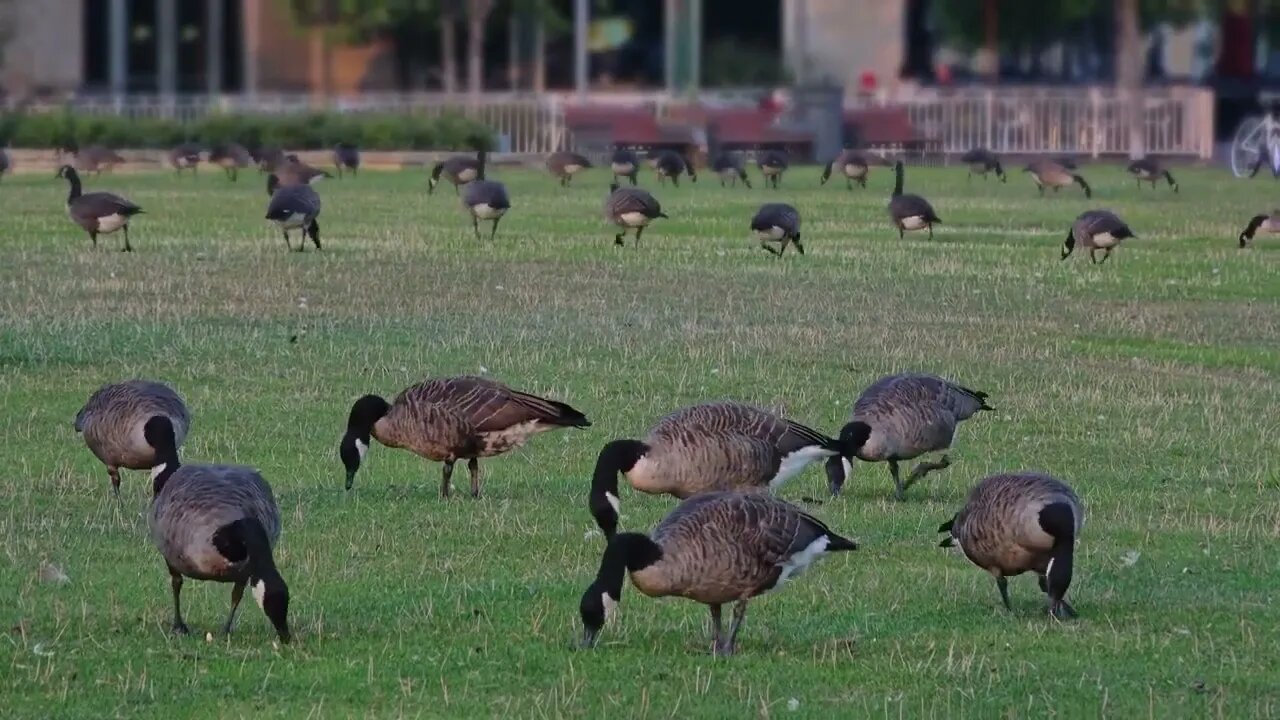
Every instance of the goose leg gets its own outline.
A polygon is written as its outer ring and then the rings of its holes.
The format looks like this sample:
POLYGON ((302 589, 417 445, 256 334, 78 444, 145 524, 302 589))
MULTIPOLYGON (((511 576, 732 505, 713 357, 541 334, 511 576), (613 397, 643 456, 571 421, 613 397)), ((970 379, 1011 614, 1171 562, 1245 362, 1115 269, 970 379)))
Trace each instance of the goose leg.
POLYGON ((285 228, 282 232, 286 246, 287 250, 292 250, 292 248, 288 232, 285 228))
POLYGON ((171 585, 174 608, 174 615, 171 629, 174 634, 181 635, 185 635, 189 634, 189 629, 183 620, 181 615, 180 602, 180 595, 182 587, 184 581, 182 575, 176 570, 171 565, 168 569, 171 576, 171 585))
POLYGON ((906 488, 900 477, 900 469, 897 460, 889 460, 888 464, 891 475, 895 485, 895 499, 901 501, 905 499, 904 493, 906 488))
POLYGON ((777 251, 775 249, 769 245, 770 241, 769 239, 762 239, 760 242, 760 246, 771 254, 778 256, 781 254, 777 251))
POLYGON ((472 498, 480 498, 481 476, 477 458, 471 458, 467 461, 471 484, 471 494, 472 498))
POLYGON ((928 227, 928 239, 931 240, 933 239, 933 230, 931 222, 927 227, 928 227))
POLYGON ((450 494, 451 484, 451 477, 454 465, 454 461, 450 460, 444 462, 442 471, 441 494, 441 498, 448 498, 450 494))
POLYGON ((234 582, 231 598, 231 609, 227 620, 223 628, 223 635, 230 635, 233 629, 239 605, 242 599, 246 583, 245 579, 234 582))
POLYGON ((865 175, 858 179, 859 186, 864 189, 867 187, 867 180, 865 175))
POLYGON ((1008 583, 1007 578, 1002 575, 996 577, 996 583, 1006 610, 1012 611, 1012 608, 1008 593, 1008 583))
POLYGON ((132 252, 132 248, 129 240, 128 227, 127 223, 122 226, 124 242, 123 252, 132 252))
POLYGON ((499 217, 494 219, 492 224, 490 240, 493 241, 496 235, 496 230, 501 218, 499 217))
POLYGON ((903 228, 901 224, 899 224, 898 227, 900 239, 904 239, 904 232, 903 228))
POLYGON ((1103 258, 1100 264, 1104 264, 1110 256, 1112 252, 1112 248, 1108 248, 1104 250, 1103 258))
POLYGON ((111 481, 113 494, 118 498, 120 493, 120 479, 119 468, 114 466, 108 466, 108 473, 111 481))
POLYGON ((90 231, 89 234, 92 242, 92 246, 96 251, 97 243, 97 233, 94 231, 90 231))
POLYGON ((636 229, 635 242, 634 247, 638 247, 640 239, 644 229, 644 226, 641 226, 636 229))
POLYGON ((736 639, 742 623, 744 619, 748 600, 743 598, 737 602, 734 607, 733 618, 729 631, 728 639, 721 643, 716 652, 717 655, 725 656, 732 655, 736 649, 736 639))
POLYGON ((914 467, 904 484, 904 489, 908 488, 917 481, 923 478, 930 472, 947 468, 951 463, 950 459, 948 455, 943 455, 937 462, 922 462, 914 467))
POLYGON ((708 606, 711 614, 711 626, 713 642, 713 654, 718 654, 721 645, 722 629, 721 604, 712 604, 708 606))
POLYGON ((1091 247, 1090 252, 1090 256, 1092 264, 1097 264, 1098 261, 1096 257, 1096 249, 1091 247))
POLYGON ((625 244, 623 240, 625 233, 625 229, 615 236, 615 245, 620 246, 624 246, 625 244))
POLYGON ((478 229, 478 220, 477 216, 473 213, 473 229, 477 240, 481 239, 480 233, 478 229))
POLYGON ((800 255, 804 255, 805 253, 803 246, 797 238, 793 243, 797 251, 800 255))

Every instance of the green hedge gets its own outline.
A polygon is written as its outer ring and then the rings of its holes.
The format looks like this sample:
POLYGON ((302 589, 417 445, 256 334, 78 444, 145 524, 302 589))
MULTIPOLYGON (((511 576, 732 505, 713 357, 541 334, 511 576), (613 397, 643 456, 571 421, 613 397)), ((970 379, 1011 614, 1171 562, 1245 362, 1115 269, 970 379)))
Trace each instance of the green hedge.
POLYGON ((394 114, 356 113, 325 113, 286 115, 212 115, 187 123, 170 120, 81 115, 69 111, 60 113, 0 115, 0 148, 7 142, 16 148, 51 148, 74 141, 82 145, 100 144, 116 148, 168 148, 187 141, 210 145, 233 140, 246 146, 277 146, 297 150, 317 149, 331 147, 338 142, 349 142, 369 150, 453 150, 470 149, 482 142, 491 147, 493 131, 485 125, 458 115, 447 114, 431 118, 394 114))

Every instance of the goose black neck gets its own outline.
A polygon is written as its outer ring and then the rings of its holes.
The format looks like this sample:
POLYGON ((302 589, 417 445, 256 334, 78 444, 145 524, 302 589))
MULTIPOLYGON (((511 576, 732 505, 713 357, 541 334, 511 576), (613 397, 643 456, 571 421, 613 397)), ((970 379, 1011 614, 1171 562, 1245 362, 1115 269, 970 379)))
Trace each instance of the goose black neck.
POLYGON ((72 201, 78 198, 82 195, 82 184, 77 172, 69 167, 65 175, 70 187, 69 191, 68 202, 72 201))
POLYGON ((485 176, 487 157, 487 150, 483 148, 477 151, 477 160, 478 164, 477 175, 477 180, 484 180, 485 176))
POLYGON ((904 169, 902 163, 899 162, 895 164, 895 183, 892 195, 893 197, 897 197, 903 195, 904 177, 904 169))
POLYGON ((593 476, 591 489, 588 502, 589 510, 607 539, 613 537, 618 523, 618 474, 629 472, 640 458, 648 451, 649 447, 640 441, 624 439, 607 443, 599 453, 593 476))
POLYGON ((155 415, 148 419, 144 425, 143 431, 144 439, 153 449, 155 457, 153 466, 153 497, 158 496, 165 485, 180 466, 176 436, 172 421, 167 416, 155 415))
POLYGON ((620 598, 626 571, 636 572, 652 565, 662 558, 662 549, 647 536, 639 533, 627 532, 614 536, 605 549, 597 575, 595 585, 602 591, 608 592, 615 600, 620 598))

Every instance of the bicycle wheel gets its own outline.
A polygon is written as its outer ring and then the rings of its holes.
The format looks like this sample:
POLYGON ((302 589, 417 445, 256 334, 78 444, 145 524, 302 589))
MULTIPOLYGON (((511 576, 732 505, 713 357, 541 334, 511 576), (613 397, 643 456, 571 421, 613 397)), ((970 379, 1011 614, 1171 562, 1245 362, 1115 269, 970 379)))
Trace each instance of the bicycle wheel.
POLYGON ((1268 128, 1264 118, 1257 116, 1248 116, 1242 120, 1237 129, 1231 147, 1230 163, 1233 174, 1238 178, 1245 178, 1251 173, 1266 145, 1268 128))

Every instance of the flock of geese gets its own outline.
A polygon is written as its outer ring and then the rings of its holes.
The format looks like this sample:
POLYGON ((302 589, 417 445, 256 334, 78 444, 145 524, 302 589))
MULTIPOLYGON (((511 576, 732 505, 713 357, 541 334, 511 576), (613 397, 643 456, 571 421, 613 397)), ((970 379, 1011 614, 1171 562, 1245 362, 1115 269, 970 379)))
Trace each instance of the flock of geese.
MULTIPOLYGON (((859 545, 773 493, 815 462, 823 465, 830 494, 838 496, 856 461, 886 464, 899 501, 917 481, 950 465, 949 455, 923 460, 904 475, 900 464, 951 448, 959 423, 991 408, 986 393, 928 374, 895 374, 875 381, 854 402, 847 422, 833 436, 765 409, 728 401, 695 404, 662 417, 638 439, 615 439, 602 445, 586 494, 587 509, 606 540, 600 566, 579 604, 584 646, 593 646, 621 597, 625 577, 644 595, 684 597, 706 605, 711 613, 713 653, 733 654, 749 600, 783 586, 826 553, 855 550, 859 545), (649 533, 621 531, 619 476, 640 493, 673 495, 680 503, 649 533), (734 604, 728 630, 722 626, 722 606, 734 604)), ((183 464, 179 451, 192 429, 191 413, 175 390, 155 381, 133 380, 104 387, 93 393, 76 417, 75 428, 107 470, 117 495, 121 468, 151 471, 150 535, 171 576, 174 633, 187 634, 180 598, 185 578, 232 583, 231 610, 222 629, 231 633, 244 590, 248 586, 283 643, 290 641, 288 588, 272 557, 283 522, 270 486, 253 467, 183 464)), ((449 497, 455 463, 466 460, 473 498, 483 490, 479 460, 512 451, 544 431, 592 426, 586 415, 569 404, 519 391, 487 378, 466 376, 425 380, 388 399, 368 394, 353 402, 338 450, 349 492, 373 441, 442 464, 440 496, 449 497)), ((1053 618, 1075 616, 1066 596, 1072 580, 1074 549, 1084 518, 1082 501, 1066 483, 1043 473, 1019 472, 990 476, 974 486, 962 508, 939 526, 943 546, 958 546, 972 563, 993 575, 1005 607, 1010 607, 1006 578, 1034 572, 1053 618)), ((225 146, 207 154, 231 178, 255 160, 268 173, 268 218, 279 225, 291 250, 290 231, 298 231, 319 250, 321 200, 311 183, 330 174, 280 152, 256 157, 240 146, 225 146)), ((486 152, 448 158, 431 168, 428 194, 443 180, 453 184, 480 237, 479 221, 491 221, 490 239, 511 204, 505 185, 486 178, 486 152)), ((631 230, 636 244, 651 221, 666 217, 655 197, 636 183, 643 162, 634 152, 620 149, 610 160, 612 179, 603 214, 618 227, 617 246, 631 230)), ((69 182, 68 213, 91 237, 122 231, 127 252, 129 221, 143 210, 123 197, 105 192, 84 193, 77 170, 68 163, 58 173, 69 182)), ((1078 245, 1103 262, 1131 229, 1110 210, 1089 210, 1073 223, 1061 250, 1064 260, 1078 245)), ((763 248, 780 258, 790 245, 803 255, 800 213, 785 203, 765 203, 750 222, 763 248)), ((941 219, 926 198, 904 192, 904 166, 898 161, 888 211, 899 234, 932 229, 941 219)), ((1051 159, 1025 166, 1041 193, 1077 184, 1089 198, 1092 188, 1068 159, 1051 159)), ((843 174, 848 188, 865 185, 870 168, 885 161, 847 150, 825 166, 820 182, 843 174)), ((647 162, 662 182, 697 181, 696 168, 677 152, 657 152, 647 162)), ((547 158, 547 170, 565 187, 593 164, 583 155, 561 152, 547 158)), ((742 156, 726 155, 711 163, 722 184, 752 186, 742 156)), ((963 156, 970 174, 1007 180, 999 157, 981 149, 963 156)), ((778 188, 789 163, 784 152, 764 152, 757 162, 766 187, 778 188)), ((1178 186, 1168 170, 1149 160, 1129 167, 1139 184, 1164 179, 1176 193, 1178 186)), ((183 145, 169 155, 175 173, 197 172, 201 149, 183 145)), ((1259 231, 1280 232, 1279 212, 1254 217, 1240 237, 1241 247, 1259 231)), ((337 173, 359 173, 359 151, 340 144, 332 154, 337 173)))
MULTIPOLYGON (((823 463, 831 496, 839 496, 855 462, 886 463, 899 501, 916 481, 951 464, 948 455, 922 460, 903 478, 899 463, 950 449, 959 424, 990 407, 986 393, 928 374, 895 374, 870 384, 854 402, 847 422, 833 436, 768 410, 731 401, 700 403, 663 416, 639 439, 619 438, 602 445, 587 492, 587 509, 606 540, 600 566, 579 604, 584 646, 594 646, 609 614, 619 604, 626 575, 644 595, 683 597, 708 605, 713 623, 713 652, 731 655, 750 599, 783 586, 823 555, 859 547, 807 512, 774 496, 782 485, 814 463, 823 463), (639 493, 671 495, 681 501, 651 533, 621 532, 620 476, 639 493), (722 628, 721 611, 724 604, 734 604, 729 630, 722 628)), ((179 451, 192 429, 192 414, 174 389, 157 381, 135 380, 104 386, 91 395, 75 419, 75 429, 105 467, 118 495, 121 469, 151 470, 150 535, 171 576, 174 634, 189 633, 181 608, 181 590, 186 578, 232 583, 231 607, 222 632, 231 633, 245 588, 249 587, 283 643, 290 641, 288 588, 272 556, 283 522, 270 486, 253 467, 184 464, 179 451)), ((355 400, 337 450, 349 492, 374 440, 442 464, 440 496, 449 497, 455 464, 466 461, 472 497, 479 497, 483 486, 479 460, 511 452, 542 432, 592 426, 585 414, 566 403, 517 390, 487 377, 463 376, 425 380, 402 391, 389 401, 371 393, 355 400)), ((1071 583, 1075 542, 1083 521, 1083 504, 1066 484, 1048 475, 1024 472, 991 476, 979 482, 960 511, 940 525, 944 546, 958 545, 972 562, 993 575, 1005 606, 1010 608, 1006 577, 1035 572, 1053 617, 1074 616, 1065 596, 1071 583)))
MULTIPOLYGON (((220 166, 234 182, 240 169, 255 164, 268 175, 267 188, 269 199, 266 218, 277 224, 291 250, 290 231, 302 231, 297 251, 304 251, 308 237, 316 249, 321 249, 319 217, 322 207, 320 196, 310 185, 333 174, 307 164, 277 148, 253 152, 235 143, 216 146, 206 154, 210 163, 220 166)), ((109 192, 84 193, 76 166, 98 173, 124 162, 119 155, 100 146, 67 149, 75 163, 63 165, 57 174, 70 184, 67 206, 70 217, 87 232, 95 248, 98 235, 123 231, 123 251, 132 251, 128 236, 130 220, 144 210, 126 198, 109 192)), ((473 156, 455 155, 433 165, 428 182, 429 196, 443 179, 451 183, 472 220, 476 238, 481 238, 480 221, 490 221, 490 240, 494 240, 500 221, 513 206, 504 184, 486 177, 486 151, 481 149, 473 156)), ((638 186, 638 174, 645 163, 633 149, 617 149, 610 158, 612 181, 604 206, 605 219, 619 228, 614 244, 622 246, 627 232, 633 232, 637 246, 645 228, 657 219, 668 217, 652 194, 638 186)), ((1077 246, 1089 249, 1092 262, 1105 262, 1124 239, 1136 237, 1127 224, 1110 209, 1087 210, 1073 221, 1062 247, 1061 259, 1069 257, 1077 246)), ((780 258, 790 244, 802 255, 799 211, 786 203, 764 203, 749 225, 765 250, 780 258)), ((904 192, 904 165, 894 162, 895 181, 887 211, 901 239, 906 232, 926 230, 930 239, 941 218, 925 197, 904 192)), ((1041 193, 1078 185, 1088 199, 1093 190, 1070 157, 1034 160, 1023 168, 1041 193)), ((865 187, 871 168, 888 162, 873 154, 846 149, 825 165, 819 182, 824 185, 836 171, 845 177, 847 188, 865 187)), ((649 154, 647 161, 661 183, 678 186, 682 175, 697 182, 696 166, 677 151, 661 150, 649 154)), ((575 177, 593 166, 585 155, 566 151, 550 153, 546 168, 562 187, 571 185, 575 177)), ((743 155, 725 152, 711 161, 711 167, 723 185, 752 187, 743 155)), ((1002 182, 1008 182, 1000 157, 987 149, 975 149, 961 156, 969 177, 994 175, 1002 182)), ((1169 169, 1149 158, 1133 162, 1127 168, 1139 187, 1165 180, 1176 194, 1180 188, 1169 169)), ((766 187, 777 189, 790 163, 785 152, 765 149, 755 159, 766 187)), ((1252 217, 1238 237, 1239 247, 1246 248, 1258 232, 1280 233, 1280 209, 1252 217)), ((176 174, 196 173, 203 151, 197 144, 183 144, 170 151, 168 159, 176 174)), ((360 154, 357 147, 342 142, 333 148, 332 160, 338 176, 359 174, 360 154)))

